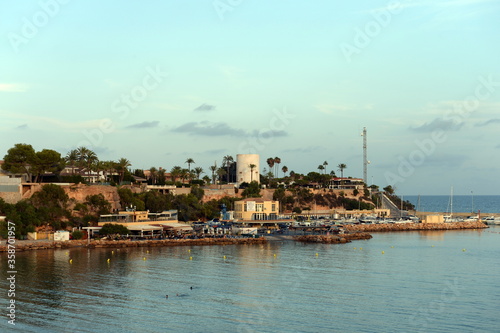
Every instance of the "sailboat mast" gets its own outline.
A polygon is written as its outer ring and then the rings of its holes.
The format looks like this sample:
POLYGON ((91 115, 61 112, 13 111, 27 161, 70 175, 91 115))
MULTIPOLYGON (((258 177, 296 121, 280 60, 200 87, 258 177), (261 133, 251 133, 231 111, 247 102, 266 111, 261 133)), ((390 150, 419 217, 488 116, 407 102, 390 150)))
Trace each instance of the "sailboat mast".
POLYGON ((450 218, 452 217, 453 211, 453 185, 451 188, 450 204, 450 218))

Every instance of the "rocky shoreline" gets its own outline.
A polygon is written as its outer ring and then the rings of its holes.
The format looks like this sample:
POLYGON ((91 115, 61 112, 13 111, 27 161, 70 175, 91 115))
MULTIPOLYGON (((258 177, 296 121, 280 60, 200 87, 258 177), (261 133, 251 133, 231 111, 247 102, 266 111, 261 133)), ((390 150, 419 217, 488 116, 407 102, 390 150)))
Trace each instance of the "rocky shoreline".
MULTIPOLYGON (((16 252, 34 250, 57 249, 62 249, 82 247, 89 248, 115 248, 138 247, 154 247, 177 246, 194 246, 217 245, 255 244, 264 244, 268 242, 264 237, 258 238, 211 238, 189 239, 146 240, 137 241, 123 240, 118 241, 100 240, 92 240, 89 244, 87 240, 54 241, 16 241, 15 246, 16 252)), ((0 248, 0 252, 7 252, 9 247, 2 241, 0 248)))
POLYGON ((353 240, 362 240, 371 239, 373 236, 365 232, 356 232, 351 234, 333 235, 313 235, 297 236, 294 240, 306 243, 317 243, 336 244, 350 243, 353 240))
POLYGON ((410 231, 429 230, 450 230, 473 229, 481 229, 488 228, 488 226, 481 222, 455 222, 451 223, 403 223, 385 224, 347 225, 343 227, 347 231, 376 232, 410 231))

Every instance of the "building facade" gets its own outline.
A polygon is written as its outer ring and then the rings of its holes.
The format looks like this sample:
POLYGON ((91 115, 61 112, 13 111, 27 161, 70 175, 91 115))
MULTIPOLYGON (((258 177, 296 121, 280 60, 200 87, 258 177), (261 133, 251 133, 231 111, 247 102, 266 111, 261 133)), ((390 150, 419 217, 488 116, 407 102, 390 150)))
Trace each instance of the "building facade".
POLYGON ((253 220, 274 220, 278 219, 279 211, 279 202, 271 200, 265 200, 261 198, 248 198, 243 200, 237 201, 234 204, 234 218, 240 220, 244 220, 248 221, 253 220))

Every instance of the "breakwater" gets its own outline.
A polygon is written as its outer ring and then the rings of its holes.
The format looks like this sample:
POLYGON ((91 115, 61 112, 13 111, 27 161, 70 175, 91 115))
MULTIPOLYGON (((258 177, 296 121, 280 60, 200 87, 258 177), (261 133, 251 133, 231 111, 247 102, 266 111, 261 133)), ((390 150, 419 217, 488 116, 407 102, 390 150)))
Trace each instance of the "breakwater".
MULTIPOLYGON (((258 238, 211 238, 189 239, 146 240, 137 241, 123 240, 118 241, 102 240, 93 240, 89 244, 87 240, 54 241, 16 241, 15 246, 16 252, 34 250, 57 249, 63 249, 79 247, 94 248, 114 248, 137 247, 151 247, 174 246, 193 246, 216 245, 254 244, 262 244, 267 243, 266 239, 262 237, 258 238)), ((3 242, 0 246, 0 252, 7 252, 8 248, 3 242)))
POLYGON ((354 240, 371 239, 373 236, 365 232, 354 232, 356 233, 337 235, 307 235, 294 237, 296 241, 308 243, 316 243, 339 244, 348 243, 354 240))
POLYGON ((488 226, 481 222, 456 222, 452 223, 405 223, 383 224, 349 225, 345 225, 344 229, 348 231, 376 232, 406 231, 431 230, 449 230, 472 229, 481 229, 488 228, 488 226))
POLYGON ((259 238, 211 238, 189 239, 179 239, 155 240, 127 241, 129 240, 117 241, 99 240, 91 242, 88 246, 87 244, 86 247, 91 248, 113 248, 136 247, 153 247, 176 246, 195 246, 218 245, 254 244, 263 244, 268 242, 263 236, 259 238))

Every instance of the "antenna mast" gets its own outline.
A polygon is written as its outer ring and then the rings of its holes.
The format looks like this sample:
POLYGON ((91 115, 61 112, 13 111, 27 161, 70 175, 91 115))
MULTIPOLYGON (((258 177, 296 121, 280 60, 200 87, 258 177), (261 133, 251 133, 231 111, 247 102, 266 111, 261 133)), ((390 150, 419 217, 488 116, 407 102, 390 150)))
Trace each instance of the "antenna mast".
POLYGON ((368 186, 367 179, 367 166, 369 162, 368 163, 367 154, 367 135, 366 126, 365 128, 364 126, 362 135, 363 137, 363 177, 365 184, 367 184, 368 186))

